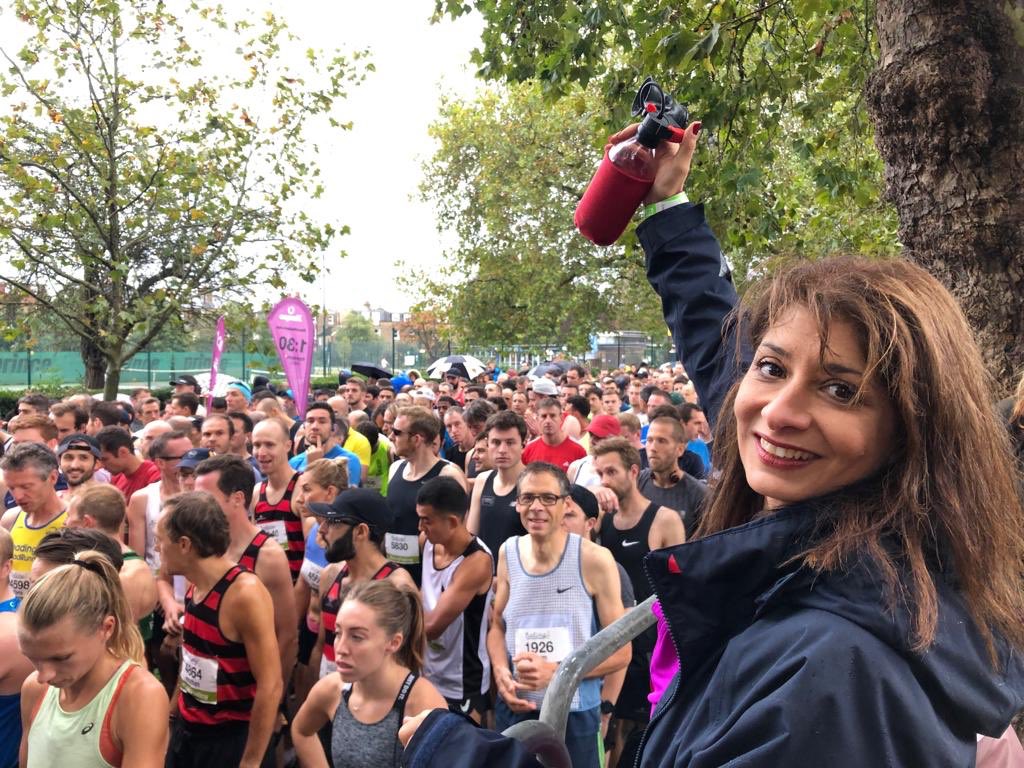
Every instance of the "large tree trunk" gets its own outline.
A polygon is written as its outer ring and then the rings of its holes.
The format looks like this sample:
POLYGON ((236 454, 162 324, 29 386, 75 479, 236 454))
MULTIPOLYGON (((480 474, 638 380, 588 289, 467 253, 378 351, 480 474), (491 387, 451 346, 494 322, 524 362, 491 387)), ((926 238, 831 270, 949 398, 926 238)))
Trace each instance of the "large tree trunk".
POLYGON ((81 340, 80 349, 85 369, 85 381, 84 386, 89 389, 103 389, 105 384, 107 361, 102 351, 94 341, 83 337, 81 340))
POLYGON ((122 363, 116 363, 110 360, 106 372, 105 382, 103 386, 103 399, 109 401, 115 401, 120 383, 122 363))
POLYGON ((1004 392, 1013 386, 1024 358, 1024 67, 1024 49, 1015 40, 1009 17, 1003 11, 1005 0, 877 0, 876 25, 882 56, 866 87, 867 104, 874 121, 877 146, 885 162, 887 194, 898 210, 904 253, 940 279, 956 295, 973 327, 993 375, 1004 392))

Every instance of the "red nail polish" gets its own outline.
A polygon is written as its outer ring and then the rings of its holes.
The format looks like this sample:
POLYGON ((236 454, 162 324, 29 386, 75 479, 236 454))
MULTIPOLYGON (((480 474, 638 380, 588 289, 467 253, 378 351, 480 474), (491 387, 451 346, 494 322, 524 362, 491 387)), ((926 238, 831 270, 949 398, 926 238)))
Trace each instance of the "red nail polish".
POLYGON ((699 121, 692 126, 693 133, 695 136, 699 134, 702 127, 702 125, 699 121))

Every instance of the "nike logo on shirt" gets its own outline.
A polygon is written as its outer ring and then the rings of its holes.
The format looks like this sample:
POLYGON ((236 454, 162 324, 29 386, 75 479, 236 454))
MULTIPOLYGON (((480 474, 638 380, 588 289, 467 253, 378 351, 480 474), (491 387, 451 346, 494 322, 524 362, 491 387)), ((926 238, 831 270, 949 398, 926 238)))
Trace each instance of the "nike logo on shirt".
POLYGON ((561 588, 556 588, 556 592, 560 594, 561 594, 573 588, 570 585, 569 587, 561 588))
POLYGON ((641 543, 638 541, 623 541, 622 544, 623 547, 627 547, 641 543))

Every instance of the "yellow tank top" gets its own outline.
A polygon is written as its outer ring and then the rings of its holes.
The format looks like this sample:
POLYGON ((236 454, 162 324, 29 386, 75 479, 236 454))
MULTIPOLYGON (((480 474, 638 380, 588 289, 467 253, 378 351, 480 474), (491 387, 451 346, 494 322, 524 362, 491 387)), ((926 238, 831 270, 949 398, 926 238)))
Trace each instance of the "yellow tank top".
POLYGON ((40 541, 51 531, 56 530, 64 526, 66 519, 66 508, 55 517, 40 527, 29 526, 26 521, 26 514, 20 510, 11 531, 14 547, 14 552, 10 577, 10 584, 16 596, 22 597, 27 593, 29 586, 29 577, 35 550, 40 541))

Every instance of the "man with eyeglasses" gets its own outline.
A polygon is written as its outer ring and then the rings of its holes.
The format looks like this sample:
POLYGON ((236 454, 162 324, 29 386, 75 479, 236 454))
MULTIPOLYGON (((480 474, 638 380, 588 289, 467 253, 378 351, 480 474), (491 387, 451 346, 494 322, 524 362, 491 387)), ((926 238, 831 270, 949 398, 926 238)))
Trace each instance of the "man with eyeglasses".
POLYGON ((416 499, 420 488, 430 479, 440 476, 451 476, 465 486, 466 482, 462 471, 454 465, 436 456, 433 450, 434 442, 438 439, 441 426, 436 416, 427 409, 413 406, 399 410, 391 435, 392 443, 396 453, 402 460, 391 465, 388 485, 387 502, 394 520, 386 530, 385 553, 389 559, 406 567, 416 584, 420 584, 421 572, 416 499))
MULTIPOLYGON (((408 571, 384 556, 382 548, 386 533, 392 525, 393 516, 387 502, 375 489, 351 489, 337 495, 331 503, 308 503, 308 509, 319 524, 319 535, 328 565, 320 574, 321 618, 317 647, 321 648, 320 678, 335 671, 334 641, 337 616, 343 594, 352 584, 363 581, 390 579, 398 586, 406 586, 416 590, 416 585, 408 571)), ((310 659, 316 659, 315 649, 310 659)))
MULTIPOLYGON (((525 467, 517 484, 517 507, 526 535, 508 539, 500 548, 492 622, 486 641, 499 696, 496 706, 496 724, 499 732, 517 722, 538 717, 541 703, 559 663, 601 628, 609 625, 623 614, 618 570, 609 551, 568 531, 562 525, 569 485, 563 470, 547 462, 534 462, 525 467), (600 626, 594 627, 595 615, 600 626)), ((627 644, 589 672, 573 696, 564 739, 575 768, 601 765, 600 727, 601 677, 628 665, 631 652, 627 644)))

